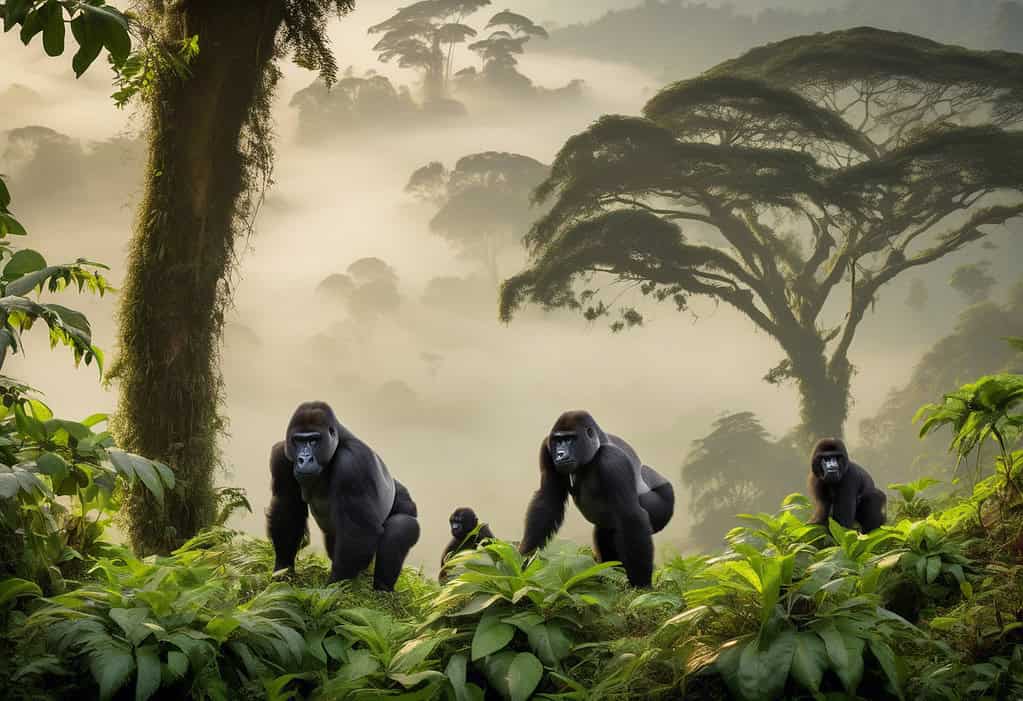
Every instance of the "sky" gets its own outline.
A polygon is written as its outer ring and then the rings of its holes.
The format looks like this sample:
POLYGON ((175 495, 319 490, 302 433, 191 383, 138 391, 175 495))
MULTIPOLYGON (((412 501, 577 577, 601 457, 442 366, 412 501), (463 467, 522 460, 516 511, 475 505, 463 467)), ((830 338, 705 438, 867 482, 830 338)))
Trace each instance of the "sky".
MULTIPOLYGON (((519 539, 525 505, 538 483, 537 446, 562 410, 588 408, 604 429, 630 440, 643 459, 673 482, 679 499, 674 520, 657 538, 661 556, 685 548, 687 520, 680 468, 691 446, 723 412, 753 410, 775 436, 790 430, 799 417, 795 390, 767 385, 760 378, 783 357, 775 343, 732 310, 701 301, 681 315, 669 306, 644 305, 645 327, 615 335, 574 315, 527 312, 507 326, 498 323, 496 311, 468 311, 423 302, 426 286, 436 277, 468 278, 480 272, 427 229, 433 209, 402 191, 412 169, 436 159, 450 166, 462 155, 489 150, 516 152, 549 163, 565 140, 605 112, 636 113, 661 83, 628 64, 531 52, 522 61, 521 70, 549 89, 582 77, 589 87, 588 99, 558 111, 511 110, 452 125, 355 133, 312 146, 297 143, 298 118, 289 98, 315 76, 287 62, 274 106, 278 156, 272 189, 249 239, 241 243, 224 350, 228 434, 221 443, 227 471, 217 482, 246 487, 255 510, 234 525, 261 534, 269 495, 268 456, 298 402, 319 398, 331 403, 343 424, 374 448, 419 504, 423 534, 408 561, 433 573, 447 538, 447 517, 456 507, 471 506, 502 538, 519 539), (382 258, 397 274, 398 309, 371 320, 354 318, 343 306, 316 293, 318 282, 363 257, 382 258)), ((57 191, 60 169, 38 174, 30 189, 6 148, 8 129, 43 125, 76 139, 87 151, 91 142, 139 134, 144 119, 138 111, 113 107, 109 74, 101 64, 76 82, 70 69, 70 56, 47 58, 38 43, 25 49, 12 33, 0 36, 0 105, 14 96, 19 108, 0 110, 0 171, 9 174, 15 212, 31 233, 29 243, 52 261, 85 257, 107 263, 115 287, 122 280, 133 215, 141 184, 141 153, 132 150, 57 191)), ((903 381, 923 351, 947 328, 901 324, 901 292, 893 292, 877 315, 875 336, 866 331, 852 350, 857 373, 849 432, 855 438, 857 421, 875 412, 891 387, 903 381)), ((59 416, 74 418, 116 409, 116 390, 101 385, 95 368, 73 368, 68 350, 49 350, 45 332, 26 334, 26 356, 9 360, 4 371, 40 389, 59 416)), ((389 16, 391 3, 372 0, 330 28, 339 64, 380 71, 404 84, 415 76, 375 60, 365 28, 389 16)), ((539 20, 580 21, 631 2, 522 0, 514 8, 539 20)), ((72 295, 60 302, 85 311, 92 321, 96 343, 116 357, 116 296, 100 300, 72 295)), ((561 535, 586 544, 590 530, 572 507, 561 535)), ((502 260, 502 274, 514 274, 526 259, 518 252, 502 260)), ((794 468, 793 491, 803 488, 801 468, 794 468)))

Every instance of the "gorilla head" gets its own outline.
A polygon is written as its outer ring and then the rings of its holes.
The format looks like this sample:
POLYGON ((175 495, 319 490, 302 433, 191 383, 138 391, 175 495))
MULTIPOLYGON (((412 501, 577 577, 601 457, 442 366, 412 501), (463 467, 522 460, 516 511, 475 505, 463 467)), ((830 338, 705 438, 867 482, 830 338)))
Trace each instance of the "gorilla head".
POLYGON ((562 475, 570 475, 593 460, 602 443, 606 438, 592 416, 587 411, 568 411, 560 416, 552 429, 548 439, 548 448, 555 470, 562 475))
POLYGON ((324 402, 314 401, 301 404, 295 411, 287 427, 284 450, 286 456, 294 465, 293 471, 295 479, 302 485, 315 483, 330 464, 339 443, 338 422, 331 408, 324 402))
POLYGON ((471 532, 478 524, 478 519, 473 509, 466 507, 462 507, 455 510, 449 518, 452 537, 462 539, 471 532))
POLYGON ((849 461, 847 449, 841 440, 833 438, 820 439, 814 449, 811 460, 811 469, 825 484, 835 484, 840 482, 848 471, 849 461))

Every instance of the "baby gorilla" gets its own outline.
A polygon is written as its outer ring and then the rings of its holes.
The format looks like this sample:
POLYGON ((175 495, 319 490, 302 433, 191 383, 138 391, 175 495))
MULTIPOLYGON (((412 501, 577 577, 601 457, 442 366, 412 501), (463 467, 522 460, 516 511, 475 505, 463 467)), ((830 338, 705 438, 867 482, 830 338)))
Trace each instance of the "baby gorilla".
POLYGON ((673 487, 664 477, 642 462, 631 446, 621 438, 604 432, 587 411, 573 411, 562 414, 541 444, 540 461, 541 482, 530 503, 526 514, 525 533, 519 548, 524 555, 543 545, 560 527, 564 519, 566 501, 570 494, 585 519, 594 525, 594 545, 598 561, 619 561, 624 564, 630 584, 640 587, 650 586, 655 552, 652 535, 663 529, 673 515, 674 501, 673 487))
POLYGON ((317 401, 303 403, 295 411, 287 427, 285 440, 273 446, 270 459, 272 499, 267 513, 268 531, 275 550, 275 570, 293 568, 296 555, 306 530, 309 511, 323 532, 327 553, 332 562, 330 582, 353 578, 375 559, 374 589, 392 590, 408 552, 417 541, 420 533, 416 506, 407 489, 393 478, 380 456, 339 423, 329 404, 317 401))
POLYGON ((878 528, 885 523, 886 494, 875 486, 873 480, 863 467, 850 460, 844 443, 840 439, 829 438, 818 441, 811 456, 811 471, 809 477, 809 490, 816 504, 815 512, 808 523, 827 526, 829 517, 845 528, 853 528, 854 522, 859 523, 863 533, 867 533, 878 528))
POLYGON ((462 507, 455 510, 449 518, 452 538, 447 545, 442 555, 441 564, 441 570, 437 580, 443 583, 448 577, 444 564, 450 556, 460 551, 475 549, 483 539, 493 539, 495 536, 487 524, 482 524, 476 534, 470 535, 480 522, 472 508, 462 507))

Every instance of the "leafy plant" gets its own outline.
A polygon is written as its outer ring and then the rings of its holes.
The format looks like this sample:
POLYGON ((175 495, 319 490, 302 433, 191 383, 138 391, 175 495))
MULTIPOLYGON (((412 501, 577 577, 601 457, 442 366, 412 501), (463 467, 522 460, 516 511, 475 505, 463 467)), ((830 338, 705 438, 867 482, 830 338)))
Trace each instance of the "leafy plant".
POLYGON ((928 499, 921 496, 922 492, 941 483, 941 481, 926 477, 907 483, 888 483, 888 489, 897 491, 901 498, 901 502, 897 502, 893 517, 897 520, 903 518, 922 518, 928 516, 932 510, 932 506, 928 499))
POLYGON ((985 440, 992 439, 997 443, 1000 459, 997 463, 1006 485, 1020 495, 1013 470, 1019 467, 1019 458, 1011 453, 1011 446, 1019 437, 1023 428, 1023 414, 1012 412, 1023 400, 1023 376, 1005 373, 981 377, 975 382, 964 385, 954 392, 945 395, 943 403, 926 405, 919 410, 913 420, 925 419, 919 431, 921 437, 943 426, 949 425, 954 433, 950 448, 958 454, 957 468, 972 452, 976 451, 978 467, 980 463, 980 451, 985 440))

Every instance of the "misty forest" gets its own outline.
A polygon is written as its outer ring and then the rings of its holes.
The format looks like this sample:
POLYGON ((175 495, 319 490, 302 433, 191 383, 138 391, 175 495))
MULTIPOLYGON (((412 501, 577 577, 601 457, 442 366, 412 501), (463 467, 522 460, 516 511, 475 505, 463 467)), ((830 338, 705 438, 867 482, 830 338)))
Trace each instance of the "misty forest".
POLYGON ((1023 2, 1016 0, 180 0, 0 0, 0 699, 322 699, 446 701, 1023 699, 1023 148, 1023 2))

